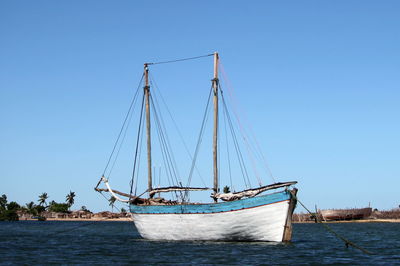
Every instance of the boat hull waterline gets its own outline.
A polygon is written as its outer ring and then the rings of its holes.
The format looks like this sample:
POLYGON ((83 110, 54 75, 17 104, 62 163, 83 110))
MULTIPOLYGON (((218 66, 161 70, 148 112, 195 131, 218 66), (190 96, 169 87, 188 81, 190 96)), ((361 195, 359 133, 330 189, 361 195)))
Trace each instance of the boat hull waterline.
POLYGON ((176 240, 191 241, 195 240, 206 241, 271 241, 278 242, 290 240, 291 226, 291 217, 295 202, 289 190, 271 194, 229 202, 209 204, 160 205, 130 205, 131 214, 137 229, 143 238, 153 240, 176 240))

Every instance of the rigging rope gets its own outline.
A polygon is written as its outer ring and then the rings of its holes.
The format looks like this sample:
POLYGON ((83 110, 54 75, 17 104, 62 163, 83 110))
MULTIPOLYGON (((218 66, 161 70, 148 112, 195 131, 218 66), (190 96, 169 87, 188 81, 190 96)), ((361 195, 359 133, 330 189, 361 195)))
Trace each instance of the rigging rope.
MULTIPOLYGON (((213 88, 211 87, 207 102, 203 117, 203 119, 198 139, 196 146, 195 151, 193 158, 191 167, 187 184, 187 187, 189 187, 191 182, 192 177, 194 168, 196 163, 197 157, 204 132, 205 125, 207 120, 208 120, 208 111, 210 103, 211 96, 212 94, 213 88)), ((188 191, 186 191, 185 196, 186 199, 188 196, 188 191)))
MULTIPOLYGON (((153 92, 158 93, 169 115, 170 119, 171 119, 176 130, 183 144, 186 151, 186 152, 192 161, 193 161, 193 156, 192 156, 180 130, 174 118, 173 117, 171 112, 162 95, 161 91, 158 87, 158 86, 151 73, 149 73, 151 86, 154 82, 153 91, 153 92)), ((206 188, 206 184, 198 169, 196 165, 195 164, 195 169, 198 175, 204 186, 206 188)), ((157 103, 157 106, 159 106, 157 98, 155 98, 155 102, 157 103)))
POLYGON ((141 78, 136 91, 134 97, 131 102, 130 106, 124 120, 123 124, 119 133, 116 141, 113 148, 109 158, 105 167, 102 175, 104 176, 107 169, 109 165, 114 153, 117 146, 122 133, 125 127, 126 121, 127 123, 128 118, 133 106, 136 101, 137 96, 139 91, 140 86, 143 80, 144 74, 142 74, 141 78))
MULTIPOLYGON (((241 120, 239 116, 239 110, 238 110, 240 106, 237 103, 234 96, 234 90, 224 70, 224 68, 221 62, 220 63, 220 64, 222 76, 227 86, 228 90, 228 94, 231 99, 232 99, 233 111, 241 130, 244 134, 246 133, 243 126, 242 125, 241 120)), ((276 183, 276 181, 268 164, 264 154, 256 137, 250 123, 247 122, 247 119, 244 119, 247 124, 251 134, 252 138, 256 145, 252 144, 256 147, 255 150, 261 158, 261 160, 264 164, 264 166, 268 173, 271 177, 274 183, 276 183)), ((248 145, 251 144, 250 142, 248 145)))
MULTIPOLYGON (((239 164, 242 174, 245 185, 247 188, 251 188, 251 185, 247 169, 244 162, 243 156, 240 149, 239 143, 237 139, 232 120, 229 114, 229 112, 225 111, 224 113, 228 122, 229 128, 231 132, 232 138, 236 152, 239 164), (246 180, 247 177, 247 182, 246 180)), ((228 109, 227 108, 225 100, 222 93, 222 99, 223 107, 226 111, 228 109)))
POLYGON ((333 234, 345 243, 346 247, 351 246, 358 249, 364 253, 370 255, 374 254, 373 253, 359 246, 347 239, 342 236, 336 232, 326 224, 322 222, 322 220, 318 218, 317 213, 313 213, 301 202, 293 191, 290 191, 290 192, 295 200, 297 200, 306 211, 315 218, 315 222, 321 224, 325 229, 333 234))
POLYGON ((174 174, 175 180, 177 183, 181 183, 180 176, 178 169, 176 162, 172 152, 172 147, 170 143, 165 125, 165 124, 161 115, 158 111, 159 107, 157 101, 154 101, 154 100, 151 94, 150 98, 154 113, 154 115, 157 126, 158 131, 160 135, 159 137, 161 137, 160 142, 165 150, 166 154, 167 155, 174 174), (158 109, 156 107, 157 104, 158 109))
MULTIPOLYGON (((137 190, 139 182, 139 175, 141 163, 141 152, 143 148, 142 142, 143 143, 144 143, 143 138, 144 140, 144 135, 142 132, 141 135, 139 145, 139 156, 137 165, 136 182, 134 195, 137 195, 137 190)), ((142 128, 144 128, 145 119, 143 119, 142 124, 142 128)), ((146 191, 142 193, 143 195, 146 191)), ((142 195, 138 196, 139 197, 142 195)))
POLYGON ((128 131, 129 126, 133 115, 133 112, 131 112, 128 119, 127 125, 125 127, 122 139, 120 142, 116 155, 113 157, 115 157, 109 171, 108 176, 107 178, 110 179, 111 175, 112 172, 115 166, 123 144, 127 133, 128 131))
MULTIPOLYGON (((132 193, 134 181, 136 166, 139 145, 139 141, 141 134, 141 129, 143 117, 144 101, 145 97, 143 93, 143 95, 141 109, 141 111, 139 121, 139 126, 137 136, 136 146, 135 150, 134 163, 132 172, 131 185, 130 191, 130 195, 132 195, 132 193)), ((136 192, 135 190, 135 194, 136 196, 136 192)), ((131 201, 131 198, 130 199, 131 201)))
POLYGON ((235 191, 235 189, 232 182, 232 175, 231 166, 230 157, 229 146, 228 133, 226 123, 226 116, 227 116, 225 108, 223 108, 224 114, 223 112, 224 124, 225 140, 226 142, 227 158, 229 174, 230 184, 230 188, 231 186, 232 191, 235 191))
MULTIPOLYGON (((165 129, 163 130, 162 122, 160 120, 157 109, 155 108, 155 104, 153 99, 151 95, 150 96, 150 102, 153 108, 154 115, 155 119, 157 132, 161 149, 161 153, 164 161, 164 165, 165 165, 168 171, 166 171, 169 183, 176 184, 180 184, 179 174, 177 166, 173 155, 170 151, 171 149, 172 151, 171 146, 169 143, 168 137, 165 132, 164 134, 165 129), (169 176, 168 174, 169 171, 169 176), (174 181, 175 178, 175 183, 174 181)), ((176 196, 177 198, 177 192, 175 192, 176 196)), ((180 193, 181 194, 181 198, 182 198, 182 194, 180 193)))
MULTIPOLYGON (((236 117, 238 122, 241 135, 246 148, 247 148, 247 152, 248 156, 249 157, 252 164, 253 170, 258 181, 259 186, 262 186, 262 179, 261 179, 259 174, 258 173, 256 165, 250 145, 247 140, 246 133, 243 127, 241 126, 240 121, 238 118, 239 117, 236 117)), ((221 95, 223 100, 224 106, 228 113, 228 111, 222 88, 220 86, 221 95)))
POLYGON ((205 57, 213 56, 215 54, 208 54, 206 55, 198 56, 194 57, 178 59, 166 61, 155 62, 147 63, 147 65, 156 65, 161 64, 172 63, 191 60, 202 58, 205 57))

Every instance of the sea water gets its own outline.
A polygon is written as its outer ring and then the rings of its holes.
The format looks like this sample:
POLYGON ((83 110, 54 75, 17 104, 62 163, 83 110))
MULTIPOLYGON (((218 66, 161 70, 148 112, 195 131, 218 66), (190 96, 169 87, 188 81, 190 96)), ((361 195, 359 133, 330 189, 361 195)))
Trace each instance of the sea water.
POLYGON ((17 222, 0 222, 0 264, 25 264, 29 265, 38 264, 132 264, 209 265, 214 264, 237 265, 284 264, 299 265, 303 264, 400 265, 400 223, 348 223, 328 224, 331 228, 341 235, 373 253, 373 255, 365 254, 359 250, 352 247, 346 247, 342 241, 327 231, 319 224, 294 224, 293 241, 289 243, 243 242, 208 242, 151 241, 142 239, 138 233, 132 222, 96 222, 21 221, 17 222))

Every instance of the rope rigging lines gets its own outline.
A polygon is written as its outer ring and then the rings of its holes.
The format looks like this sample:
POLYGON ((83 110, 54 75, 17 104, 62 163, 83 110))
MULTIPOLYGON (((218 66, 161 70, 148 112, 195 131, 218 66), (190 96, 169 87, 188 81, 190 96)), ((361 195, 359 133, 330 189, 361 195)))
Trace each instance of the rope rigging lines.
POLYGON ((208 55, 204 55, 193 57, 185 58, 172 60, 166 61, 155 62, 147 63, 147 65, 154 65, 163 64, 179 62, 191 60, 207 57, 215 55, 213 54, 206 54, 208 55))
MULTIPOLYGON (((225 72, 221 61, 220 63, 220 67, 223 78, 228 90, 228 95, 231 100, 233 112, 236 119, 239 127, 242 134, 243 139, 249 152, 249 156, 251 156, 251 160, 253 160, 253 164, 255 167, 253 155, 251 154, 258 155, 259 159, 258 160, 262 162, 266 171, 270 176, 274 183, 277 183, 268 164, 264 154, 256 137, 252 129, 251 123, 249 123, 246 119, 242 122, 241 116, 238 114, 244 112, 240 112, 239 108, 240 106, 234 95, 235 95, 233 87, 230 82, 225 72), (245 129, 246 128, 250 131, 249 135, 245 129), (246 127, 242 123, 246 121, 246 127)), ((258 176, 259 182, 262 181, 258 176)), ((244 115, 243 118, 246 118, 244 115)))
MULTIPOLYGON (((231 190, 235 192, 235 186, 233 185, 232 178, 231 162, 230 158, 229 145, 228 135, 226 133, 225 135, 226 147, 227 155, 227 159, 229 174, 230 187, 233 189, 231 190)), ((224 107, 223 112, 224 110, 223 116, 224 120, 224 126, 225 132, 227 132, 226 119, 227 121, 226 116, 227 115, 224 107)))
MULTIPOLYGON (((150 78, 150 82, 153 87, 153 94, 157 96, 154 98, 157 103, 157 106, 160 106, 157 99, 160 98, 162 103, 166 110, 173 124, 175 129, 178 134, 180 139, 181 139, 182 143, 187 154, 193 162, 193 157, 188 147, 180 129, 171 112, 168 106, 165 101, 161 91, 158 86, 154 78, 150 72, 149 74, 150 78)), ((196 165, 194 165, 196 171, 198 175, 198 176, 205 187, 206 187, 206 184, 199 171, 196 165)))
POLYGON ((150 96, 150 102, 153 108, 154 117, 155 119, 157 132, 160 145, 160 148, 166 170, 167 175, 169 183, 169 185, 174 184, 181 184, 179 174, 175 159, 173 155, 172 150, 168 136, 166 133, 165 127, 161 116, 159 115, 152 96, 150 96))
MULTIPOLYGON (((105 175, 111 160, 114 154, 116 148, 118 144, 121 137, 122 133, 126 127, 125 127, 132 110, 137 98, 139 90, 143 80, 144 74, 142 74, 140 81, 137 88, 134 96, 132 100, 127 113, 123 122, 123 124, 120 130, 117 138, 114 145, 111 153, 108 160, 103 172, 103 176, 105 175)), ((124 140, 120 141, 123 142, 123 141, 124 140)))
MULTIPOLYGON (((194 170, 197 159, 197 158, 204 133, 205 126, 208 119, 208 112, 211 100, 211 96, 213 91, 213 88, 211 87, 208 98, 206 106, 204 113, 202 122, 196 146, 194 155, 193 157, 189 175, 187 185, 187 187, 190 186, 191 180, 192 180, 193 170, 194 170)), ((187 199, 189 191, 188 193, 188 190, 185 194, 185 198, 183 199, 187 199)))
MULTIPOLYGON (((224 109, 224 114, 226 115, 226 119, 228 122, 229 127, 234 145, 235 150, 237 155, 238 162, 242 173, 243 178, 246 188, 251 188, 251 184, 246 166, 245 167, 244 159, 242 153, 240 149, 239 142, 238 142, 231 118, 228 111, 225 100, 222 93, 221 92, 222 97, 222 101, 224 109)), ((222 88, 221 91, 222 92, 222 88)))
POLYGON ((330 232, 345 243, 346 248, 349 246, 351 246, 357 249, 358 249, 364 253, 370 255, 374 254, 373 253, 358 245, 353 242, 352 242, 341 235, 335 231, 329 226, 325 223, 319 218, 318 219, 317 209, 315 213, 311 212, 298 198, 296 195, 296 194, 291 191, 291 193, 293 197, 310 215, 314 217, 315 221, 315 223, 318 223, 322 225, 326 230, 330 232))
MULTIPOLYGON (((145 72, 142 76, 128 110, 102 175, 109 178, 117 161, 131 121, 138 98, 140 88, 143 84, 145 78, 147 86, 152 88, 151 92, 148 96, 152 114, 151 123, 158 136, 152 141, 158 142, 158 151, 154 157, 159 160, 160 166, 158 178, 155 177, 151 178, 161 180, 161 173, 166 174, 163 180, 171 186, 173 185, 183 187, 181 176, 179 172, 178 164, 174 156, 172 146, 167 133, 167 128, 162 113, 168 113, 171 120, 191 161, 189 171, 187 177, 187 188, 192 181, 194 172, 198 174, 202 183, 206 188, 206 183, 203 179, 197 166, 197 162, 200 156, 199 153, 201 144, 205 135, 205 129, 208 121, 213 89, 211 85, 196 144, 193 155, 189 150, 173 116, 160 91, 152 75, 145 72), (158 98, 161 97, 162 101, 159 103, 158 98), (164 104, 161 109, 160 103, 164 104)), ((218 138, 218 143, 226 142, 226 148, 225 155, 221 156, 222 149, 218 149, 217 160, 219 169, 221 165, 225 168, 231 189, 235 190, 233 179, 238 175, 236 172, 241 173, 246 188, 251 188, 250 174, 246 166, 250 161, 253 168, 254 174, 257 179, 260 186, 262 185, 262 180, 259 176, 253 155, 257 155, 262 158, 269 173, 273 177, 266 163, 257 141, 253 135, 255 142, 251 142, 239 118, 237 110, 233 107, 234 119, 231 115, 220 82, 218 82, 218 93, 220 96, 223 110, 222 115, 224 123, 225 137, 218 130, 217 134, 218 138), (235 156, 230 152, 230 145, 236 156, 237 164, 231 164, 231 159, 235 160, 235 156), (246 158, 241 150, 243 142, 247 151, 246 158), (219 160, 224 157, 227 157, 227 162, 219 160), (239 136, 243 137, 239 144, 239 136), (238 129, 240 134, 235 133, 238 129)), ((139 176, 145 171, 139 168, 140 164, 142 147, 146 141, 143 141, 145 129, 145 118, 144 114, 145 108, 145 98, 143 95, 140 110, 139 123, 136 136, 131 180, 129 184, 130 188, 130 195, 137 195, 139 176)), ((213 56, 212 54, 173 60, 145 63, 145 70, 148 71, 146 66, 179 62, 213 56)), ((178 194, 172 195, 183 201, 188 200, 189 192, 186 191, 178 197, 178 194)), ((233 93, 227 85, 231 102, 231 105, 234 105, 233 93)), ((159 164, 150 162, 152 168, 159 164)), ((221 179, 221 171, 218 171, 218 179, 221 179)), ((221 67, 223 75, 225 79, 225 73, 221 67)), ((224 83, 229 83, 226 78, 224 83)), ((163 182, 159 181, 158 187, 163 182)))
MULTIPOLYGON (((139 168, 139 164, 137 164, 138 151, 139 147, 141 147, 141 145, 139 145, 140 137, 142 136, 141 131, 143 120, 144 102, 144 96, 143 94, 142 100, 141 111, 139 121, 139 126, 138 130, 137 137, 135 152, 133 168, 132 173, 132 177, 130 183, 131 187, 130 188, 130 195, 132 195, 134 180, 135 180, 135 176, 136 164, 139 168)), ((135 194, 133 195, 136 195, 137 182, 136 181, 135 194)))

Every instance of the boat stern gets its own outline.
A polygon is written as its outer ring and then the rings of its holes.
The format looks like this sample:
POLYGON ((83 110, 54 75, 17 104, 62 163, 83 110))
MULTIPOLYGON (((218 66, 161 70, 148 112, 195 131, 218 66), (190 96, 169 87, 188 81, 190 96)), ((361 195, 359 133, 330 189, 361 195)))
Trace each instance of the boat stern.
POLYGON ((296 188, 294 188, 290 190, 289 191, 291 195, 289 203, 289 205, 287 217, 285 225, 284 230, 282 241, 285 242, 290 242, 292 238, 292 233, 293 229, 292 222, 292 216, 297 204, 297 197, 296 197, 298 189, 296 188))

